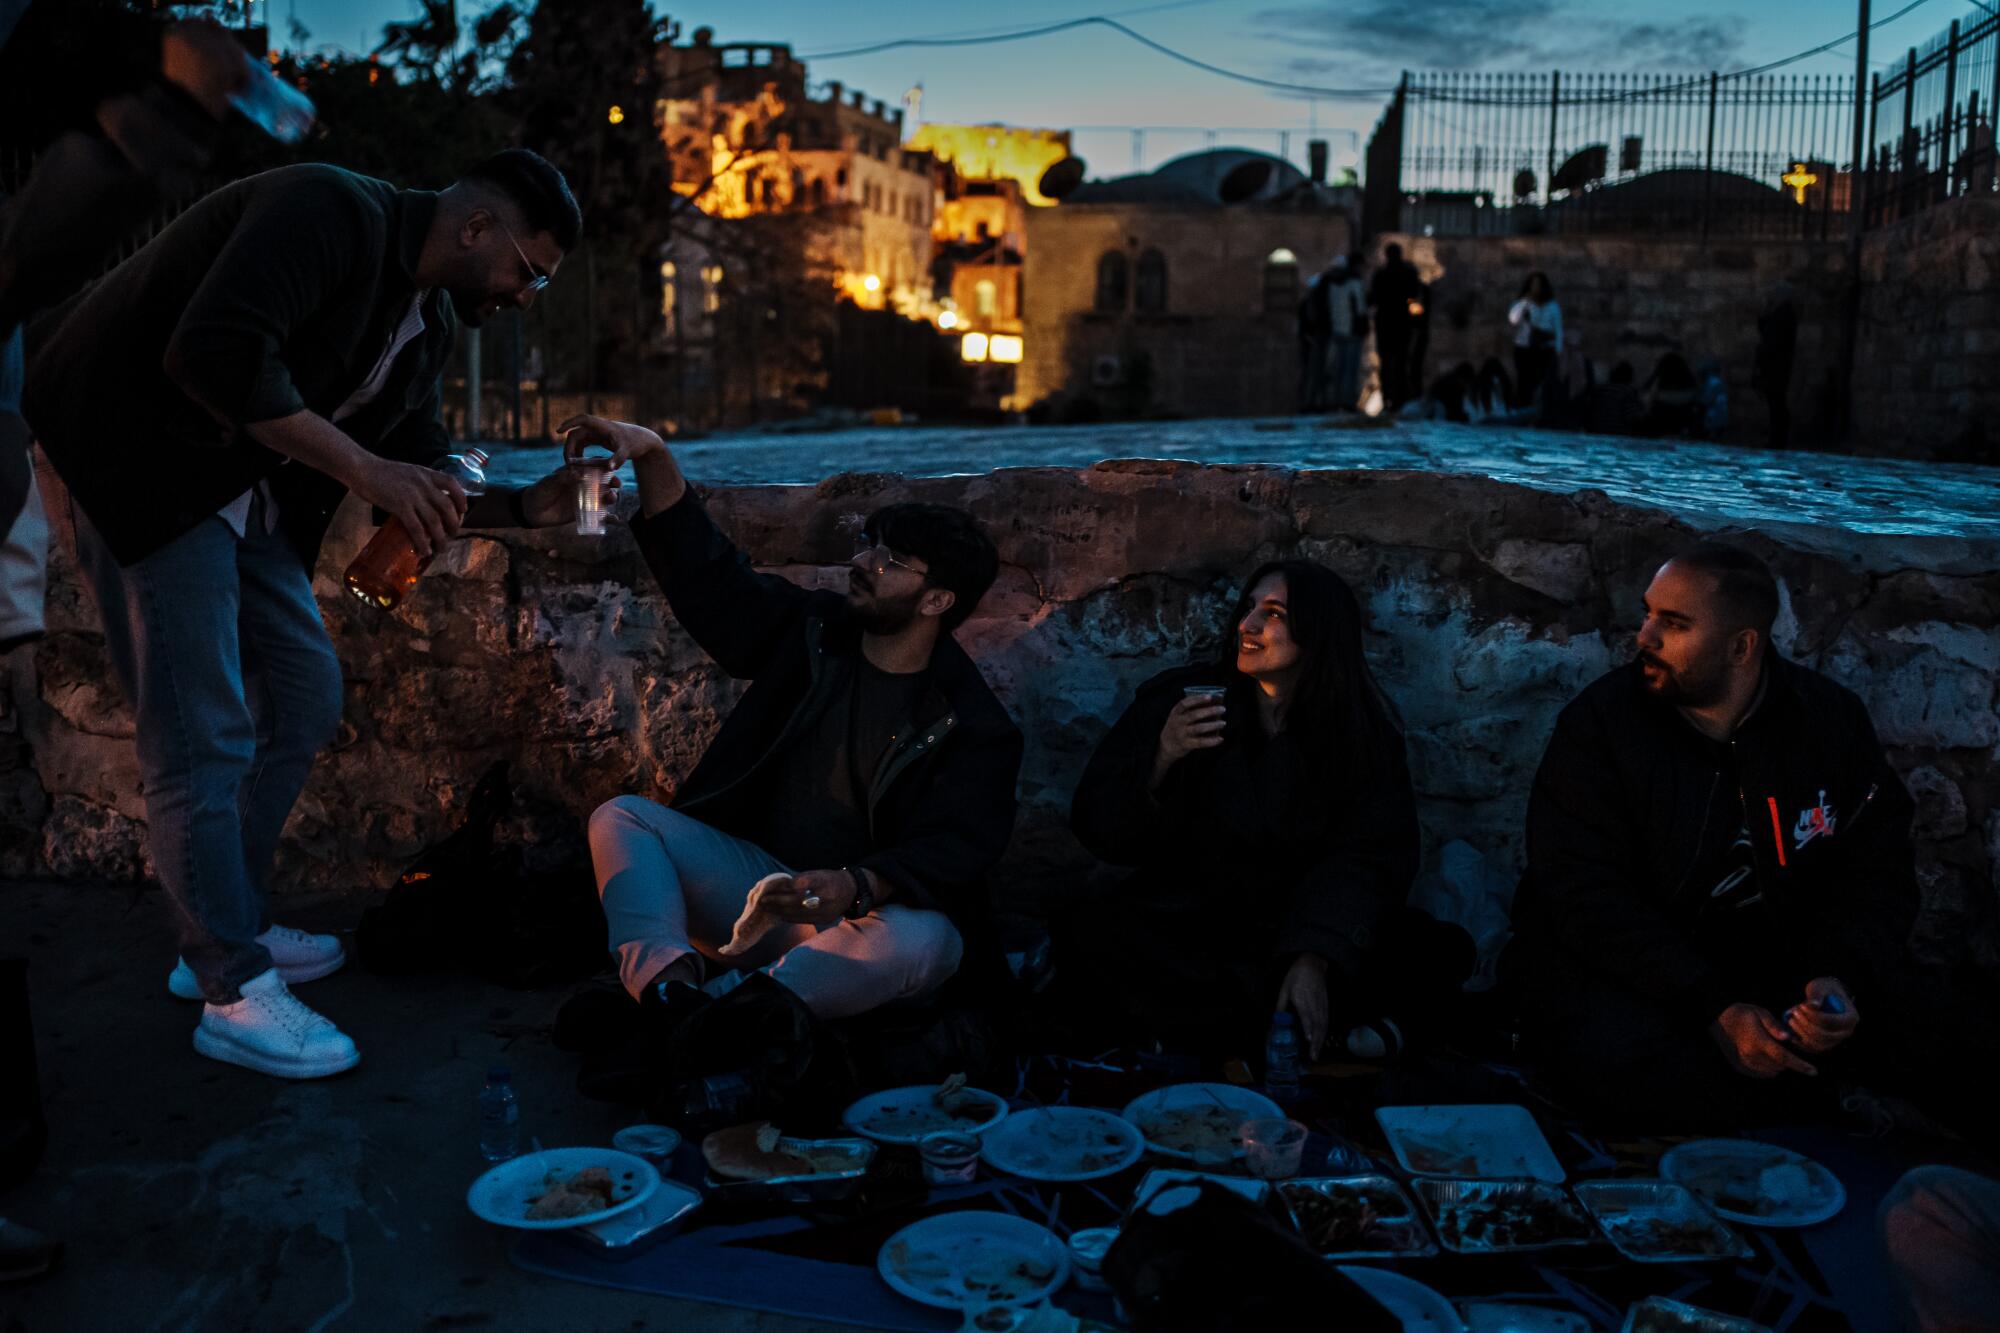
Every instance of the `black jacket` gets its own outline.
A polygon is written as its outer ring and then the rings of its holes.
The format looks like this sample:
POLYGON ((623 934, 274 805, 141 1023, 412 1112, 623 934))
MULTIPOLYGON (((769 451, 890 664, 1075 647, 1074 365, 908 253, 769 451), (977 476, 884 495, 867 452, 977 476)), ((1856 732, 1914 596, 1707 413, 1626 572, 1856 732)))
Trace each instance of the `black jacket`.
MULTIPOLYGON (((234 182, 200 200, 68 308, 31 357, 24 413, 65 483, 121 563, 131 564, 193 527, 266 476, 272 476, 286 533, 309 563, 345 490, 337 481, 258 445, 243 427, 308 409, 329 418, 367 377, 417 290, 413 273, 438 202, 436 194, 406 190, 330 166, 310 164, 277 169, 234 182)), ((373 453, 407 462, 433 464, 450 451, 439 417, 439 375, 456 334, 449 296, 435 289, 424 304, 425 330, 402 350, 381 393, 340 428, 373 453)))
POLYGON ((1637 663, 1608 672, 1563 709, 1535 779, 1528 810, 1527 871, 1515 906, 1515 925, 1525 967, 1581 967, 1683 1011, 1693 1020, 1712 1021, 1727 1005, 1744 1001, 1697 942, 1694 923, 1711 884, 1702 874, 1736 838, 1747 812, 1756 873, 1783 956, 1771 962, 1792 994, 1814 977, 1834 976, 1860 991, 1893 966, 1913 923, 1918 899, 1910 838, 1913 803, 1885 756, 1861 700, 1830 679, 1770 653, 1763 700, 1730 741, 1740 793, 1725 782, 1728 756, 1669 705, 1645 692, 1637 663))
POLYGON ((1127 884, 1163 907, 1197 905, 1210 922, 1206 936, 1188 941, 1190 947, 1246 950, 1245 965, 1261 969, 1275 959, 1310 951, 1349 971, 1373 945, 1383 917, 1405 904, 1421 848, 1414 795, 1401 743, 1391 745, 1376 774, 1345 773, 1338 783, 1316 782, 1283 752, 1290 737, 1264 738, 1253 699, 1234 673, 1213 665, 1170 669, 1146 682, 1094 754, 1072 801, 1072 827, 1087 849, 1108 863, 1138 868, 1127 884), (1147 791, 1158 742, 1167 715, 1191 684, 1230 684, 1225 745, 1189 754, 1174 765, 1156 797, 1147 791))
MULTIPOLYGON (((753 840, 764 823, 763 795, 773 759, 802 734, 826 704, 846 688, 859 653, 859 633, 838 593, 805 590, 779 576, 760 573, 717 527, 691 489, 677 505, 656 515, 633 519, 638 544, 680 624, 727 675, 753 681, 672 801, 673 807, 735 836, 753 840)), ((1023 737, 955 638, 944 634, 937 642, 919 715, 875 776, 869 796, 870 848, 856 863, 894 884, 896 902, 944 912, 959 930, 966 946, 960 977, 988 984, 998 965, 986 876, 1007 848, 1013 832, 1023 737)))

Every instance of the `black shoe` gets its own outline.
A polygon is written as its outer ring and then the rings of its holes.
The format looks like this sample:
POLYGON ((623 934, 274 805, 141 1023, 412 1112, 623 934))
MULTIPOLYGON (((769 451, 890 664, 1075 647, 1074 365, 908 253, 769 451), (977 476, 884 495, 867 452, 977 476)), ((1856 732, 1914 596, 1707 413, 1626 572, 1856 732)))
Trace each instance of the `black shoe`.
POLYGON ((552 1044, 559 1050, 576 1053, 592 1054, 612 1049, 625 1043, 638 1031, 642 1007, 627 994, 620 983, 596 981, 578 990, 557 1011, 551 1034, 552 1044))
POLYGON ((625 1020, 626 1030, 611 1044, 600 1043, 588 1052, 578 1078, 578 1091, 593 1099, 641 1105, 653 1102, 671 1081, 668 1057, 672 1035, 689 1017, 714 1001, 696 988, 678 981, 666 983, 663 996, 659 987, 648 987, 625 1020))

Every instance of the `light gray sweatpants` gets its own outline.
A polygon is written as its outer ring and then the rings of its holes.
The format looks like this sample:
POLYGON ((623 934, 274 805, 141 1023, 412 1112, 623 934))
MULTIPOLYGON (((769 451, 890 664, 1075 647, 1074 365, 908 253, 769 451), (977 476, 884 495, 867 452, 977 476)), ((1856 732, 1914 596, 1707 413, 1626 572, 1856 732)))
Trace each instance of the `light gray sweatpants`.
POLYGON ((956 972, 964 948, 958 931, 943 913, 890 902, 857 919, 823 927, 781 923, 739 959, 720 955, 758 879, 789 869, 763 849, 647 799, 625 795, 599 806, 588 823, 592 861, 623 986, 636 997, 664 968, 689 952, 700 953, 712 975, 720 968, 761 969, 788 987, 822 1018, 835 1019, 867 1012, 888 1002, 928 994, 956 972))

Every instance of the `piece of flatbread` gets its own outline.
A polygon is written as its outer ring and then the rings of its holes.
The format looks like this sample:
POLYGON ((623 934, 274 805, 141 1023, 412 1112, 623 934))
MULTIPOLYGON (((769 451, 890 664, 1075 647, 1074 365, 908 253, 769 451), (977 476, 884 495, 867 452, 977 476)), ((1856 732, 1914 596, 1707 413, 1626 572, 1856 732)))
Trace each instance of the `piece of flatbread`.
POLYGON ((730 941, 717 951, 726 958, 740 956, 748 951, 766 934, 781 923, 778 918, 764 910, 763 901, 767 890, 778 884, 789 886, 793 878, 788 872, 777 872, 760 879, 752 888, 743 911, 734 926, 730 941))

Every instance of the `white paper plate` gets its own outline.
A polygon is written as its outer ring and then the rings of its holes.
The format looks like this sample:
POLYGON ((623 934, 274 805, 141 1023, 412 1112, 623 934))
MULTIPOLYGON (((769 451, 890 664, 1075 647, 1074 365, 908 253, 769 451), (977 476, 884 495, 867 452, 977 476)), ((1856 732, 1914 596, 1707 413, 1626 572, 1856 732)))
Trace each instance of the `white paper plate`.
POLYGON ((1135 1126, 1109 1112, 1085 1108, 1059 1106, 1020 1111, 983 1133, 981 1156, 994 1169, 1031 1180, 1050 1182, 1091 1180, 1113 1175, 1132 1166, 1143 1156, 1146 1141, 1135 1126))
POLYGON ((984 1107, 978 1118, 946 1117, 933 1101, 938 1085, 920 1085, 871 1094, 853 1103, 842 1114, 843 1125, 852 1132, 881 1143, 915 1145, 925 1134, 946 1131, 979 1135, 1008 1117, 1009 1107, 1003 1098, 986 1090, 967 1087, 960 1095, 984 1107))
POLYGON ((964 1210, 924 1219, 893 1235, 878 1254, 878 1270, 886 1283, 901 1295, 928 1306, 961 1312, 971 1300, 984 1305, 1023 1305, 1035 1303, 1060 1289, 1070 1276, 1068 1247, 1046 1228, 1005 1213, 964 1210))
POLYGON ((1526 1107, 1510 1104, 1379 1107, 1375 1115, 1399 1162, 1409 1174, 1484 1179, 1533 1179, 1561 1184, 1567 1175, 1526 1107))
MULTIPOLYGON (((1157 1118, 1161 1112, 1190 1111, 1222 1116, 1239 1115, 1239 1122, 1262 1118, 1284 1118, 1286 1114, 1278 1104, 1254 1090, 1224 1083, 1186 1083, 1160 1088, 1136 1098, 1119 1113, 1147 1135, 1148 1148, 1165 1158, 1208 1165, 1210 1158, 1185 1149, 1168 1146, 1154 1139, 1148 1131, 1148 1120, 1157 1118)), ((1214 1164, 1240 1159, 1244 1155, 1241 1145, 1234 1145, 1226 1159, 1215 1157, 1214 1164)))
POLYGON ((1693 1190, 1722 1218, 1758 1227, 1805 1227, 1825 1221, 1839 1213, 1846 1203, 1844 1187, 1834 1173, 1813 1160, 1776 1145, 1746 1139, 1709 1139, 1680 1144, 1661 1158, 1660 1175, 1693 1190))
POLYGON ((493 1224, 525 1230, 559 1230, 590 1225, 617 1215, 644 1202, 659 1187, 660 1177, 652 1164, 637 1156, 604 1147, 573 1147, 532 1152, 493 1167, 477 1179, 468 1190, 467 1203, 476 1216, 493 1224), (548 1177, 566 1178, 589 1167, 603 1167, 612 1175, 614 1203, 598 1211, 569 1218, 530 1220, 527 1216, 531 1203, 553 1186, 548 1177))
POLYGON ((1391 1314, 1402 1321, 1404 1333, 1464 1333, 1465 1325, 1450 1302, 1434 1289, 1393 1271, 1357 1265, 1340 1265, 1339 1270, 1386 1307, 1391 1314))

